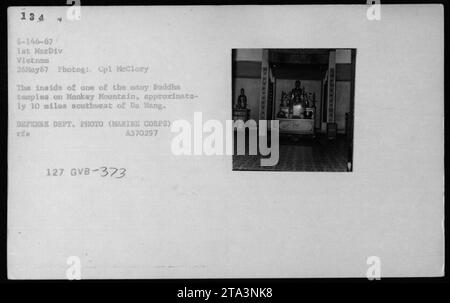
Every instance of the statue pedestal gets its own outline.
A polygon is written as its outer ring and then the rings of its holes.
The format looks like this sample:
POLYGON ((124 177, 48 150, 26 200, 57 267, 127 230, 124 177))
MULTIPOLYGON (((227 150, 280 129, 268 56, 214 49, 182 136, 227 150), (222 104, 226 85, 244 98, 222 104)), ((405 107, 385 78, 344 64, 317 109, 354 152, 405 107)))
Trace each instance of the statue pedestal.
POLYGON ((241 120, 245 122, 249 119, 249 115, 250 111, 249 109, 233 109, 233 121, 241 120))
POLYGON ((292 134, 301 135, 310 135, 315 136, 315 129, 314 108, 307 108, 306 111, 312 113, 311 118, 307 119, 299 118, 278 118, 279 122, 279 129, 280 133, 292 134))

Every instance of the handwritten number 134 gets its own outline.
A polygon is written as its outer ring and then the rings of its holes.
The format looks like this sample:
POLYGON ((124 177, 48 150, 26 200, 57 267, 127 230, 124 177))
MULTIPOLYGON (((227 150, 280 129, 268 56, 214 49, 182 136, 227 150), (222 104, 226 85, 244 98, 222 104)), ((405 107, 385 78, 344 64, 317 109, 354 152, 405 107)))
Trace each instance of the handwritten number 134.
POLYGON ((44 15, 42 14, 37 17, 34 13, 29 13, 27 19, 27 15, 26 12, 21 12, 21 20, 26 20, 33 21, 37 20, 38 21, 43 21, 44 19, 44 15))

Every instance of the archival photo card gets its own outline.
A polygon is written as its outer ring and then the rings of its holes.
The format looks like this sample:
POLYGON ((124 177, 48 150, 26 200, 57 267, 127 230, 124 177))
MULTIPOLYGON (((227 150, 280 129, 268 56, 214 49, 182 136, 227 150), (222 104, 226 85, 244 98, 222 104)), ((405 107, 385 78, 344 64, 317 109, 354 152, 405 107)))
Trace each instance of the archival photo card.
POLYGON ((439 5, 369 5, 79 6, 8 7, 8 227, 7 252, 8 278, 15 280, 258 278, 343 278, 440 277, 444 275, 444 25, 443 7, 439 5))

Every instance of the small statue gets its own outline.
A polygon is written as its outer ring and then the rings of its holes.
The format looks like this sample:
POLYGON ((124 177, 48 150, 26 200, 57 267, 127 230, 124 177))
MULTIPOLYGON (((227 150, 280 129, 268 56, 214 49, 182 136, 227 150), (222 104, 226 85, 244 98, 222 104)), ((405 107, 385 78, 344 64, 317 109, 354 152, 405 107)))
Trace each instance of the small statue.
POLYGON ((246 109, 247 107, 247 98, 245 94, 245 92, 243 88, 241 88, 239 98, 238 96, 237 104, 237 108, 240 109, 246 109))
POLYGON ((302 103, 303 96, 303 92, 304 92, 301 87, 301 83, 298 79, 295 83, 295 86, 293 90, 292 88, 291 95, 291 103, 293 104, 297 104, 302 103))
POLYGON ((287 105, 287 94, 283 91, 282 90, 281 99, 280 107, 286 107, 287 105))
POLYGON ((301 83, 299 80, 295 81, 295 86, 292 90, 290 94, 291 104, 290 111, 292 112, 292 116, 296 118, 304 118, 305 116, 306 103, 305 90, 301 88, 301 83))
POLYGON ((277 118, 286 118, 286 113, 280 109, 277 114, 277 118))

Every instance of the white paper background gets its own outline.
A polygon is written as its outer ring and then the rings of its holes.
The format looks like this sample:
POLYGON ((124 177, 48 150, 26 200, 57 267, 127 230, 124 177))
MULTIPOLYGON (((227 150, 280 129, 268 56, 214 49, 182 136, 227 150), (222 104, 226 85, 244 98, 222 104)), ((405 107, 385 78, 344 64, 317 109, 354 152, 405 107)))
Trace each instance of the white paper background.
MULTIPOLYGON (((133 77, 116 74, 104 76, 92 74, 87 77, 50 73, 47 78, 15 73, 16 57, 10 55, 9 76, 9 131, 8 272, 10 278, 66 278, 67 256, 80 256, 82 263, 82 278, 325 277, 366 277, 368 256, 379 256, 382 263, 382 276, 437 276, 443 274, 444 255, 443 230, 443 161, 444 157, 443 104, 443 7, 436 5, 382 6, 380 21, 367 21, 366 6, 121 7, 82 7, 81 21, 56 23, 56 17, 65 16, 66 8, 35 8, 47 15, 49 21, 34 25, 18 20, 19 7, 8 10, 9 52, 15 54, 15 40, 19 37, 55 37, 66 54, 54 64, 90 66, 124 64, 149 65, 151 70, 147 75, 133 77), (167 130, 155 139, 124 137, 120 130, 33 130, 33 137, 24 140, 13 135, 17 130, 12 121, 32 117, 16 110, 15 83, 135 83, 172 82, 200 96, 195 102, 178 103, 162 114, 110 112, 68 112, 67 119, 159 119, 193 119, 193 111, 202 111, 205 119, 227 120, 231 118, 231 52, 232 48, 356 48, 354 173, 264 172, 240 172, 231 170, 231 157, 177 157, 170 154, 171 133, 167 130), (121 181, 79 177, 45 178, 45 168, 96 167, 102 164, 128 167, 128 177, 121 181)), ((49 113, 33 119, 55 119, 49 113)))

